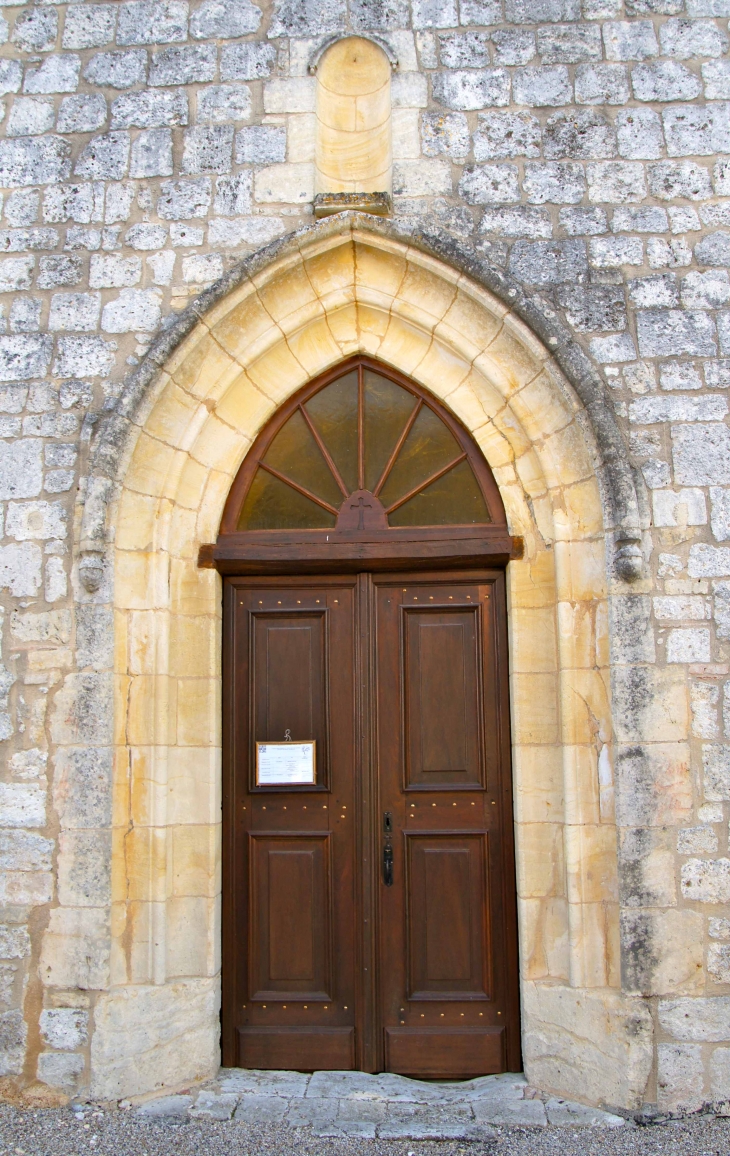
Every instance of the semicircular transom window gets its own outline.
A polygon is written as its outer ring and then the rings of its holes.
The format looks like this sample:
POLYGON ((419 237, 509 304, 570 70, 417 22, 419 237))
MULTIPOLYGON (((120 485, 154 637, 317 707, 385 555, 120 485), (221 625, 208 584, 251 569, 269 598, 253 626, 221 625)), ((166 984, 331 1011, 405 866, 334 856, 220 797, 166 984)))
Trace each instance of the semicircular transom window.
POLYGON ((477 454, 460 428, 423 395, 361 362, 299 401, 271 438, 265 439, 236 524, 238 531, 323 529, 361 531, 394 528, 489 524, 492 520, 487 501, 474 468, 477 454))

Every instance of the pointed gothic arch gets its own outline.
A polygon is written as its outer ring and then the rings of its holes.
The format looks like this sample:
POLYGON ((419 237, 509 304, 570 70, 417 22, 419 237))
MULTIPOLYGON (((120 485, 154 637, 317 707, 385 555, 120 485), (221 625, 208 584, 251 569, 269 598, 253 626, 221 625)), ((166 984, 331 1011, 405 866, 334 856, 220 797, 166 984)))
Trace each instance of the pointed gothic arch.
POLYGON ((374 221, 343 218, 272 248, 211 290, 154 347, 98 439, 80 536, 82 599, 110 605, 117 621, 115 776, 109 986, 97 999, 92 1054, 93 1093, 109 1099, 149 1089, 152 1070, 165 1065, 172 1083, 207 1075, 216 1062, 219 920, 220 580, 215 570, 198 568, 199 547, 215 542, 230 487, 256 437, 277 409, 313 378, 354 354, 368 355, 419 383, 459 419, 488 461, 504 504, 510 534, 524 538, 524 557, 508 566, 518 879, 526 1067, 531 1079, 556 1091, 575 1094, 577 1071, 585 1099, 629 1106, 640 1102, 650 1062, 648 1012, 620 991, 615 817, 613 807, 607 604, 612 583, 637 571, 634 552, 615 568, 614 549, 636 551, 641 532, 636 494, 622 443, 597 377, 554 320, 501 277, 478 270, 448 242, 412 240, 374 221), (143 1028, 152 1016, 165 1024, 164 1040, 146 1044, 143 1028), (109 558, 110 579, 98 585, 103 552, 109 558))

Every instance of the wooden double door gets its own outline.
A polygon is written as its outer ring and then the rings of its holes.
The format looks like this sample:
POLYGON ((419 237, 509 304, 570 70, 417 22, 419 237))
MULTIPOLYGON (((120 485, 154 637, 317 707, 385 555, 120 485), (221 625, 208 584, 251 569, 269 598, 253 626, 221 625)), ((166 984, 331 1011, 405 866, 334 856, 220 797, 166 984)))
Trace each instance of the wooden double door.
POLYGON ((248 1068, 385 1070, 423 1078, 457 1078, 520 1069, 516 920, 509 745, 504 579, 501 570, 444 574, 394 574, 226 580, 224 670, 223 1063, 248 1068), (309 785, 256 785, 256 743, 316 742, 316 783, 309 785))

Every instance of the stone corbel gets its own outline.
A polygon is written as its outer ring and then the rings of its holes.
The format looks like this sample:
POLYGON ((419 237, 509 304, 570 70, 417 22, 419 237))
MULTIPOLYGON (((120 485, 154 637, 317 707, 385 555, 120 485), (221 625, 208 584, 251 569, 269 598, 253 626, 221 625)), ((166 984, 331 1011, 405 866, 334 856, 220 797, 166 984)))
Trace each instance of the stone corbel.
POLYGON ((82 552, 79 563, 78 570, 80 582, 88 593, 94 593, 100 588, 104 573, 104 555, 102 551, 95 549, 82 552))
POLYGON ((619 531, 615 534, 615 546, 614 565, 617 576, 625 582, 634 582, 641 578, 644 571, 644 560, 640 536, 634 531, 619 531))

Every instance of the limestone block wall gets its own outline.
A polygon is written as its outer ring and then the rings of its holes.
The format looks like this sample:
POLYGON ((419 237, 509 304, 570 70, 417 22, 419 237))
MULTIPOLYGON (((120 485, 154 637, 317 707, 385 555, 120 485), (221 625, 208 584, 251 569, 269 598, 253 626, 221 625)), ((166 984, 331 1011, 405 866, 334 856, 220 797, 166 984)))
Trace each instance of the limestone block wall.
MULTIPOLYGON (((560 522, 531 491, 527 433, 520 481, 541 546, 513 623, 513 675, 526 651, 547 697, 555 663, 528 644, 549 617, 558 640, 591 638, 574 670, 607 670, 602 697, 588 672, 576 678, 572 695, 585 705, 580 734, 600 754, 566 835, 544 819, 566 807, 565 762, 540 761, 524 804, 520 859, 526 1057, 554 1057, 547 1083, 580 1097, 591 1067, 590 1098, 601 1099, 601 1064, 583 1046, 598 1033, 617 1069, 624 1061, 614 1030, 630 999, 653 1061, 633 1079, 632 1093, 671 1110, 730 1100, 730 864, 727 803, 730 799, 730 277, 730 79, 726 0, 376 0, 124 0, 0 6, 0 309, 0 460, 2 628, 0 683, 0 1078, 41 1094, 82 1091, 127 1041, 144 1086, 207 1074, 216 1061, 218 815, 216 733, 191 773, 185 750, 217 710, 217 650, 209 650, 205 702, 190 681, 183 689, 170 766, 147 773, 144 749, 168 744, 169 709, 156 689, 161 674, 186 682, 185 647, 176 651, 154 613, 174 589, 195 618, 199 588, 187 567, 161 568, 150 545, 161 532, 193 544, 211 534, 244 440, 229 444, 224 421, 204 451, 211 476, 203 523, 178 513, 170 530, 162 502, 146 522, 116 509, 113 527, 140 555, 89 594, 76 567, 87 474, 99 427, 115 410, 126 378, 195 296, 257 249, 313 221, 317 80, 308 67, 328 39, 342 32, 373 32, 398 60, 390 80, 394 218, 405 230, 435 229, 467 248, 477 266, 510 278, 570 332, 605 382, 643 497, 645 574, 637 583, 612 585, 609 551, 593 549, 594 585, 612 590, 583 637, 568 605, 543 599, 543 576, 560 522), (206 831, 156 841, 193 782, 206 831), (121 669, 138 678, 132 714, 113 710, 121 669), (589 813, 598 813, 603 849, 584 838, 589 813), (112 895, 112 861, 120 866, 125 893, 112 895)), ((183 444, 144 455, 143 496, 180 465, 180 511, 201 482, 183 444)), ((544 714, 533 716, 557 748, 581 743, 544 714)), ((596 531, 593 505, 576 500, 564 519, 596 531)), ((517 456, 515 432, 502 462, 496 437, 483 446, 496 469, 517 456)), ((173 425, 188 400, 174 393, 156 429, 173 425)), ((267 414, 254 406, 239 419, 252 437, 267 414)), ((209 575, 202 616, 215 617, 215 576, 209 575)), ((513 697, 516 719, 536 699, 513 697)), ((532 426, 546 417, 535 393, 532 426)))

